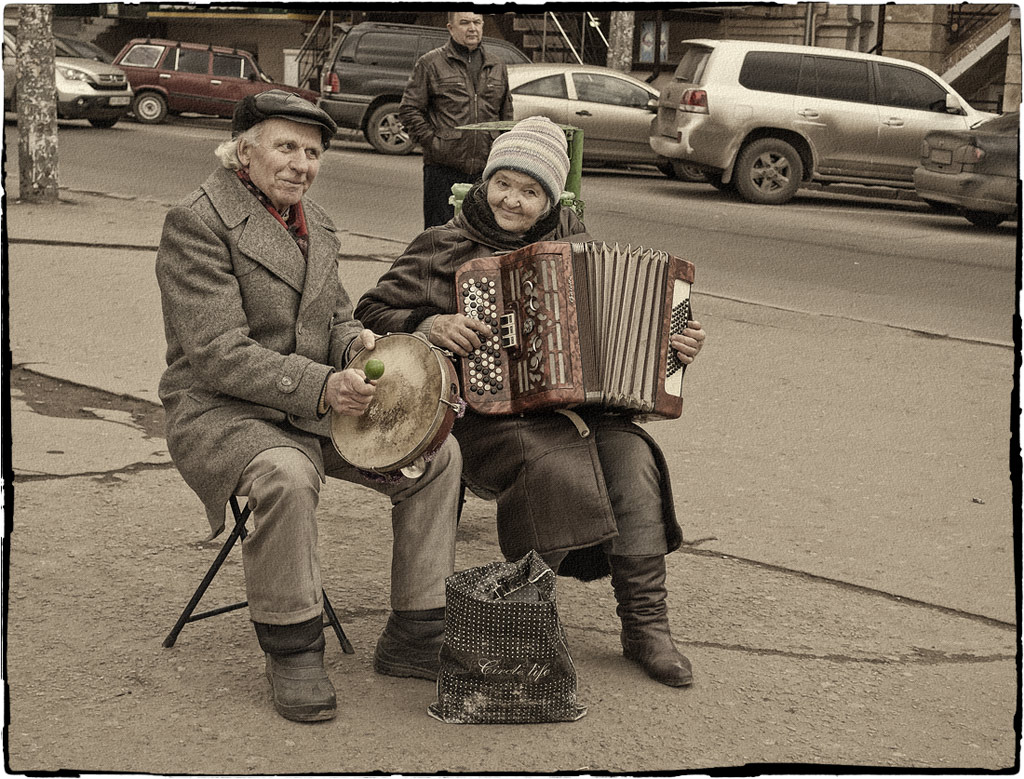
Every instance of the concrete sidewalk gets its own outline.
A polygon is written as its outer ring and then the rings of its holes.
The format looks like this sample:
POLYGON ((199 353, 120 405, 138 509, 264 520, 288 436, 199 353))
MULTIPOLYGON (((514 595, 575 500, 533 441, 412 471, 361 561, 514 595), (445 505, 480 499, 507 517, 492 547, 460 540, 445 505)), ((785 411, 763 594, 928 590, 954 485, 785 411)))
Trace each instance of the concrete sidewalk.
MULTIPOLYGON (((691 373, 683 419, 650 426, 670 459, 686 546, 670 558, 673 633, 695 664, 695 686, 674 691, 651 682, 621 658, 609 583, 558 582, 560 606, 589 713, 580 722, 557 726, 459 728, 435 722, 424 713, 435 693, 429 684, 373 675, 371 650, 386 613, 387 508, 374 493, 334 482, 324 491, 321 546, 327 587, 358 653, 348 657, 332 644, 328 658, 344 709, 333 723, 307 728, 279 719, 270 706, 256 643, 243 612, 188 626, 171 651, 159 644, 217 547, 197 545, 205 530, 201 508, 170 465, 162 438, 139 425, 133 402, 155 407, 164 343, 152 264, 167 203, 64 191, 60 206, 8 205, 10 344, 14 363, 85 394, 75 417, 51 415, 38 389, 12 392, 14 503, 8 620, 9 764, 14 771, 67 769, 176 773, 643 772, 697 770, 760 763, 989 770, 1013 766, 1017 698, 1014 545, 1007 451, 1014 354, 1006 348, 924 338, 891 328, 762 308, 709 295, 699 302, 710 343, 691 373)), ((343 232, 342 279, 355 300, 405 247, 401 241, 343 232)), ((472 500, 460 530, 459 569, 499 559, 490 504, 472 500)), ((241 591, 240 566, 235 558, 217 583, 228 600, 241 591)))

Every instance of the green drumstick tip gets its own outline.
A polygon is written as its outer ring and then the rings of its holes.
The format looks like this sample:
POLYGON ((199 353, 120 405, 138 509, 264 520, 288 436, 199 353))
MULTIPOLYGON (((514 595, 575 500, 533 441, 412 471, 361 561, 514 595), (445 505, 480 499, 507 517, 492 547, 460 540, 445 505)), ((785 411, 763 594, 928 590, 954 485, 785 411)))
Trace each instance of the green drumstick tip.
POLYGON ((367 361, 364 367, 364 372, 368 380, 377 380, 384 374, 385 368, 383 362, 378 359, 374 358, 367 361))

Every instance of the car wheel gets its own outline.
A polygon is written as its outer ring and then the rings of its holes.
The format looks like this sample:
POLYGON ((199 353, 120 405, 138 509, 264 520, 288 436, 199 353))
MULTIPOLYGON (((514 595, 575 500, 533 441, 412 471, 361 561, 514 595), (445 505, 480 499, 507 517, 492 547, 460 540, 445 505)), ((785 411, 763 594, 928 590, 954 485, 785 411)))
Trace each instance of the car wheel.
POLYGON ((135 97, 132 110, 135 117, 140 123, 154 124, 163 122, 167 114, 167 104, 163 96, 155 92, 142 92, 135 97))
POLYGON ((993 228, 999 225, 1007 219, 1007 215, 981 211, 965 210, 962 215, 975 226, 986 228, 993 228))
POLYGON ((704 172, 700 167, 693 163, 681 160, 669 159, 663 159, 657 163, 656 168, 670 179, 688 182, 706 182, 707 178, 704 172))
POLYGON ((737 160, 733 176, 737 190, 744 199, 757 204, 781 204, 791 200, 800 185, 803 172, 803 164, 798 152, 789 144, 777 138, 762 138, 751 143, 742 150, 737 160))
POLYGON ((111 118, 99 119, 97 118, 88 120, 91 125, 98 128, 112 128, 117 122, 119 118, 111 118))
POLYGON ((386 103, 375 109, 368 118, 365 131, 366 140, 380 153, 394 155, 403 155, 411 152, 414 144, 398 118, 399 103, 386 103))

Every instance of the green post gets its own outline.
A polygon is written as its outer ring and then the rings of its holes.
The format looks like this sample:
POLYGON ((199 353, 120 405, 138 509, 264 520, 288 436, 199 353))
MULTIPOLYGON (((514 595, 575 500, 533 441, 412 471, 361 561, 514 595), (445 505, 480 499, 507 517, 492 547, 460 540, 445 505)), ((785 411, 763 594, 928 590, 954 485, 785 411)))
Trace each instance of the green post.
POLYGON ((574 196, 579 200, 581 193, 581 182, 583 151, 583 129, 571 129, 570 155, 570 169, 565 186, 566 190, 573 192, 574 196))

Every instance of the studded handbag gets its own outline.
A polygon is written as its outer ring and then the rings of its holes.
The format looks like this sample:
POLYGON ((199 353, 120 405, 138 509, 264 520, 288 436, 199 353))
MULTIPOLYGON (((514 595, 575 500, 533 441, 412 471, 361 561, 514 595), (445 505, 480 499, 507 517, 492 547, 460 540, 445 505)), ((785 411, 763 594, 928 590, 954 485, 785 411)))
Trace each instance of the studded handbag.
POLYGON ((577 700, 577 675, 555 607, 555 574, 533 550, 516 562, 497 562, 456 573, 446 579, 446 627, 441 649, 436 701, 427 708, 430 716, 450 724, 504 724, 576 721, 587 713, 577 700))

